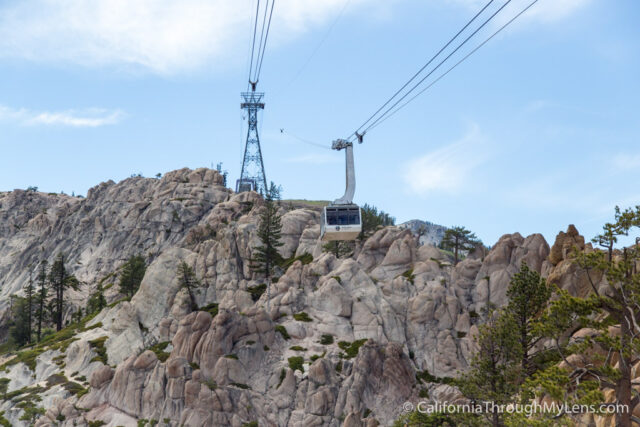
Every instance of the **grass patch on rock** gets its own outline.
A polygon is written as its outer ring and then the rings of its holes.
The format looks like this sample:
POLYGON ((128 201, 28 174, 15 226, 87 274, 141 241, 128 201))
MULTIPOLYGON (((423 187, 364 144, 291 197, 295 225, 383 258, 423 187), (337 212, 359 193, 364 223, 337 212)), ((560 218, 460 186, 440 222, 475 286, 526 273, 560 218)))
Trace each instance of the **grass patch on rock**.
POLYGON ((306 312, 301 312, 299 313, 293 314, 294 319, 298 321, 307 322, 311 322, 313 321, 310 317, 306 312))
POLYGON ((98 354, 90 361, 92 362, 97 361, 101 362, 106 365, 108 364, 108 359, 104 343, 109 338, 106 336, 105 336, 89 341, 90 347, 98 354))
POLYGON ((293 371, 298 370, 301 372, 304 372, 303 365, 304 362, 304 358, 300 356, 294 356, 288 358, 288 362, 289 366, 293 371))
POLYGON ((363 339, 357 340, 353 342, 342 341, 338 342, 338 346, 345 352, 340 354, 343 358, 350 359, 357 356, 360 347, 366 343, 367 339, 363 339))
POLYGON ((319 343, 323 345, 330 345, 334 343, 334 336, 329 334, 323 334, 320 339, 319 343))
POLYGON ((258 284, 260 285, 251 286, 247 288, 247 292, 251 295, 252 300, 255 302, 259 300, 262 295, 266 290, 267 286, 266 284, 258 284))
POLYGON ((283 339, 288 340, 291 338, 286 329, 283 325, 276 325, 275 327, 275 331, 279 333, 280 333, 283 338, 283 339))
POLYGON ((199 310, 202 311, 208 312, 213 317, 215 317, 218 313, 218 303, 212 303, 200 308, 199 310))
POLYGON ((169 341, 164 341, 166 342, 161 342, 149 347, 149 350, 153 351, 156 355, 159 361, 164 362, 167 360, 170 355, 171 354, 164 351, 166 348, 170 343, 169 341))

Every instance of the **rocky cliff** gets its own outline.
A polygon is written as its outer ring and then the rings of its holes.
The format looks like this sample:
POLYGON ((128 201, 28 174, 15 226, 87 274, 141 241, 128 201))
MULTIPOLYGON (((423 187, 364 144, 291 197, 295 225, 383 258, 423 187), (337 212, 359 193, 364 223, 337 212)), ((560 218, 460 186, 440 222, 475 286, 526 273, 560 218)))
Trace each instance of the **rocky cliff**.
POLYGON ((552 249, 541 235, 505 234, 484 258, 469 257, 454 266, 447 254, 430 245, 420 245, 409 229, 384 227, 356 248, 353 257, 338 259, 321 249, 319 211, 312 207, 295 209, 282 203, 282 256, 289 261, 265 293, 255 292, 264 281, 251 271, 252 248, 259 244, 256 231, 263 200, 255 193, 236 194, 222 186, 223 179, 216 171, 183 169, 166 174, 162 179, 130 178, 119 183, 105 182, 90 190, 86 199, 18 190, 0 195, 0 315, 7 317, 8 295, 21 292, 28 279, 28 271, 42 259, 51 259, 64 252, 70 269, 84 285, 72 294, 66 318, 84 303, 100 281, 107 289, 108 306, 94 317, 72 325, 38 346, 14 355, 0 356, 1 376, 8 381, 8 392, 0 407, 11 426, 29 425, 24 415, 27 406, 44 408, 45 414, 32 416, 36 426, 135 425, 141 420, 172 426, 241 425, 255 421, 262 426, 369 426, 390 424, 401 414, 404 401, 451 400, 456 391, 444 380, 466 369, 473 350, 473 338, 487 303, 504 304, 507 284, 522 262, 579 294, 586 286, 565 260, 564 240, 580 238, 571 228, 552 249), (126 257, 142 252, 150 262, 138 292, 128 301, 112 286, 126 257), (183 260, 193 267, 201 285, 195 295, 200 311, 191 312, 188 296, 177 280, 177 266, 183 260))
POLYGON ((411 230, 415 235, 419 237, 419 241, 420 245, 426 245, 439 246, 444 237, 447 227, 429 222, 416 219, 404 222, 398 226, 401 228, 406 228, 411 230))

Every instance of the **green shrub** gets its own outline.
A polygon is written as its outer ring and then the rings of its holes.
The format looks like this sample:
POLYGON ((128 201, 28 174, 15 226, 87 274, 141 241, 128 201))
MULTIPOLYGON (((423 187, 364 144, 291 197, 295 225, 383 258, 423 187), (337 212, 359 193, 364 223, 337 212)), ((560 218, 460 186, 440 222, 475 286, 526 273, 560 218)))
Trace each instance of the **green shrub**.
POLYGON ((289 357, 288 360, 289 366, 293 371, 298 370, 301 372, 304 372, 303 366, 304 360, 304 358, 300 356, 292 356, 294 357, 289 357))
POLYGON ((280 333, 283 338, 283 339, 288 340, 291 338, 286 329, 283 325, 276 325, 275 327, 275 331, 279 333, 280 333))
POLYGON ((280 374, 279 381, 277 386, 276 389, 280 387, 282 383, 286 376, 286 372, 285 368, 282 368, 280 374))
POLYGON ((82 385, 72 381, 67 381, 69 382, 65 383, 64 388, 73 395, 80 397, 88 393, 88 390, 82 386, 82 385))
POLYGON ((4 364, 0 367, 0 371, 5 370, 8 366, 20 363, 24 363, 31 371, 35 371, 36 365, 36 359, 39 355, 45 351, 43 348, 36 347, 35 349, 21 351, 17 353, 15 357, 4 364))
POLYGON ((302 312, 294 314, 293 315, 294 319, 298 321, 307 322, 312 322, 312 320, 306 312, 302 312))
POLYGON ((336 372, 341 373, 342 371, 343 365, 342 361, 339 361, 336 366, 335 368, 336 372))
POLYGON ((338 342, 338 346, 345 352, 342 357, 349 359, 357 356, 360 347, 366 343, 367 339, 362 339, 354 341, 353 343, 343 341, 338 342))
POLYGON ((319 354, 313 355, 310 358, 311 362, 314 362, 319 359, 324 357, 326 354, 326 352, 322 352, 324 353, 317 355, 319 354))
POLYGON ((218 313, 218 308, 219 304, 217 303, 212 303, 198 309, 201 311, 204 311, 210 313, 214 318, 218 313))
POLYGON ((305 253, 297 257, 293 256, 289 258, 281 260, 280 266, 285 270, 286 270, 294 263, 299 260, 303 265, 307 265, 313 261, 313 257, 310 253, 305 253))
POLYGON ((253 301, 255 302, 259 300, 262 295, 266 290, 267 286, 266 284, 259 284, 261 285, 251 286, 247 288, 247 292, 249 292, 253 301))
POLYGON ((165 352, 166 347, 171 343, 167 341, 165 342, 161 342, 149 347, 149 350, 153 351, 161 362, 165 362, 168 358, 170 355, 170 353, 165 352))
POLYGON ((66 383, 68 380, 64 375, 60 374, 53 374, 47 378, 46 383, 47 388, 49 388, 54 386, 60 384, 66 383))
POLYGON ((416 379, 419 382, 433 383, 450 384, 454 384, 454 379, 449 377, 438 377, 434 376, 426 370, 421 372, 420 371, 416 373, 416 379))
POLYGON ((240 427, 259 427, 258 421, 253 421, 246 423, 242 424, 242 426, 240 427))
POLYGON ((407 278, 410 283, 413 284, 414 284, 415 275, 413 273, 413 268, 406 271, 401 275, 406 278, 407 278))
POLYGON ((12 427, 11 424, 8 419, 7 420, 4 416, 5 411, 0 411, 0 425, 4 427, 12 427))
POLYGON ((97 361, 101 362, 106 365, 108 364, 108 359, 105 346, 103 345, 108 338, 108 336, 104 336, 94 340, 90 340, 89 343, 90 347, 97 353, 97 356, 92 359, 91 358, 91 362, 97 361))
POLYGON ((212 389, 212 391, 217 389, 217 383, 214 381, 209 379, 205 379, 207 380, 202 381, 211 391, 212 389))
POLYGON ((307 349, 297 345, 290 347, 290 350, 299 351, 307 351, 307 349))
POLYGON ((225 358, 229 359, 233 359, 238 360, 238 359, 237 355, 233 354, 228 354, 224 356, 225 358))
POLYGON ((232 386, 234 386, 243 389, 250 389, 250 387, 248 385, 240 383, 235 383, 233 382, 229 384, 232 386))
POLYGON ((320 339, 319 343, 323 345, 329 345, 334 343, 334 339, 333 335, 325 334, 323 334, 320 339))

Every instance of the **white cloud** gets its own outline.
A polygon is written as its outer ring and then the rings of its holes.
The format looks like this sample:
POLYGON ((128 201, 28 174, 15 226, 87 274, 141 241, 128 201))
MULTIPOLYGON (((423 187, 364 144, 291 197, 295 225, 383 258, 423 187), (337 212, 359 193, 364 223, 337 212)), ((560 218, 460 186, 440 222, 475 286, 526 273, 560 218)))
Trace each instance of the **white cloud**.
MULTIPOLYGON (((16 57, 34 61, 72 63, 90 67, 97 66, 131 67, 161 74, 169 74, 196 69, 204 65, 245 55, 250 35, 250 19, 255 8, 255 1, 205 0, 182 0, 178 2, 170 0, 13 0, 0 7, 0 57, 16 57)), ((321 24, 338 14, 347 0, 278 0, 275 5, 269 44, 289 41, 292 36, 321 24)), ((358 4, 382 0, 351 0, 350 8, 358 4)))
POLYGON ((489 153, 485 138, 481 134, 477 126, 473 126, 462 139, 417 158, 407 163, 404 168, 404 180, 412 192, 419 194, 426 194, 432 192, 456 193, 470 184, 470 180, 477 167, 484 163, 488 159, 489 153))
POLYGON ((123 112, 119 110, 90 109, 82 110, 70 110, 54 112, 38 112, 25 109, 14 109, 0 105, 0 121, 7 121, 19 124, 25 126, 52 125, 75 127, 96 127, 115 124, 119 122, 124 116, 123 112))

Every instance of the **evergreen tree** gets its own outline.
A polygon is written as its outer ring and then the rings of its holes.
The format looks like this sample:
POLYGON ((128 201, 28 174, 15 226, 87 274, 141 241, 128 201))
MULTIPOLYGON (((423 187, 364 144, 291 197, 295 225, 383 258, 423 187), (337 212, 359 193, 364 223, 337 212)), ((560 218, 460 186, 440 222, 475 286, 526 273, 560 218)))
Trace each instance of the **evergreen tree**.
MULTIPOLYGON (((503 309, 489 313, 487 323, 480 326, 476 342, 479 348, 472 361, 469 371, 456 380, 465 397, 498 405, 518 402, 524 383, 540 369, 546 368, 545 363, 549 361, 549 350, 536 351, 535 346, 545 337, 541 328, 543 315, 551 294, 551 289, 537 272, 529 268, 526 263, 522 263, 520 271, 513 276, 507 289, 508 303, 503 309)), ((496 427, 517 419, 509 414, 490 413, 488 421, 496 427)))
POLYGON ((459 262, 461 252, 469 252, 481 243, 477 238, 475 234, 463 227, 456 226, 446 230, 441 244, 441 248, 453 251, 454 253, 455 265, 459 262))
POLYGON ((353 242, 349 241, 330 241, 323 245, 323 251, 331 253, 337 258, 340 258, 354 251, 354 247, 353 242))
MULTIPOLYGON (((514 402, 521 376, 521 369, 519 361, 522 352, 515 320, 509 312, 503 311, 494 311, 489 313, 487 322, 479 327, 479 333, 476 339, 478 351, 473 357, 469 371, 457 380, 459 388, 464 396, 476 402, 489 402, 496 405, 505 405, 514 402)), ((496 427, 504 425, 503 415, 496 411, 491 411, 485 415, 492 426, 496 427)))
POLYGON ((46 321, 46 311, 47 289, 47 261, 43 260, 40 264, 37 278, 38 284, 38 288, 36 296, 36 310, 37 328, 36 333, 38 343, 41 339, 41 335, 43 322, 46 321))
POLYGON ((30 268, 29 276, 29 280, 27 285, 25 289, 25 308, 28 319, 27 324, 27 335, 28 339, 27 343, 30 344, 32 339, 32 327, 33 323, 34 303, 35 303, 34 298, 35 293, 32 272, 30 268))
POLYGON ((49 282, 54 298, 54 310, 53 314, 55 321, 57 331, 61 330, 63 326, 65 292, 68 288, 77 289, 79 284, 75 276, 69 275, 66 269, 64 261, 64 256, 60 253, 56 258, 49 272, 49 282))
POLYGON ((10 326, 9 333, 14 344, 19 347, 26 345, 30 342, 30 338, 29 334, 30 332, 28 308, 28 303, 26 298, 15 295, 14 294, 11 298, 11 303, 12 325, 10 326))
POLYGON ((262 244, 254 248, 254 254, 252 259, 251 267, 254 272, 264 275, 265 278, 270 279, 273 273, 275 266, 283 259, 277 249, 282 246, 281 237, 281 217, 278 211, 278 207, 274 201, 279 198, 279 189, 275 187, 275 184, 271 183, 271 187, 265 199, 265 205, 261 213, 257 234, 262 244))
MULTIPOLYGON (((615 212, 615 222, 605 224, 601 235, 595 237, 593 241, 603 247, 605 251, 598 250, 579 252, 576 248, 573 261, 586 273, 592 292, 584 298, 571 295, 565 290, 556 288, 555 295, 545 315, 544 332, 552 336, 553 346, 570 370, 566 372, 551 368, 542 374, 536 388, 538 393, 553 395, 553 391, 545 385, 565 379, 567 383, 566 389, 574 390, 577 395, 586 383, 591 383, 590 396, 596 396, 603 387, 615 391, 614 402, 632 409, 640 402, 640 395, 634 391, 632 367, 640 360, 640 292, 640 246, 637 239, 635 245, 619 248, 615 246, 620 236, 628 236, 630 232, 640 226, 640 205, 622 212, 617 206, 615 212), (571 333, 582 327, 590 328, 595 333, 580 340, 570 340, 571 333), (574 354, 584 363, 576 365, 569 356, 574 354)), ((615 425, 625 427, 640 423, 639 419, 629 411, 618 411, 615 416, 615 425)))
POLYGON ((194 311, 198 309, 194 294, 195 288, 199 287, 200 284, 192 268, 185 262, 183 261, 179 264, 177 273, 180 287, 186 289, 190 298, 191 310, 194 311))
POLYGON ((504 310, 511 314, 518 332, 521 355, 520 360, 522 370, 525 375, 532 375, 537 367, 530 360, 539 354, 534 352, 534 348, 544 337, 540 332, 538 327, 539 321, 546 307, 551 295, 551 287, 547 285, 546 280, 539 275, 536 271, 532 270, 523 261, 520 271, 512 277, 507 293, 509 303, 504 310))
POLYGON ((104 296, 103 286, 99 283, 96 290, 89 298, 87 302, 86 313, 90 314, 101 311, 106 305, 106 300, 104 296))
POLYGON ((395 225, 395 218, 383 211, 378 212, 378 209, 374 206, 364 204, 361 208, 361 227, 362 229, 358 239, 362 241, 366 240, 371 235, 379 228, 392 225, 395 225))
POLYGON ((141 255, 133 255, 123 265, 119 283, 120 292, 130 297, 134 295, 138 289, 146 271, 146 263, 144 257, 141 255))

